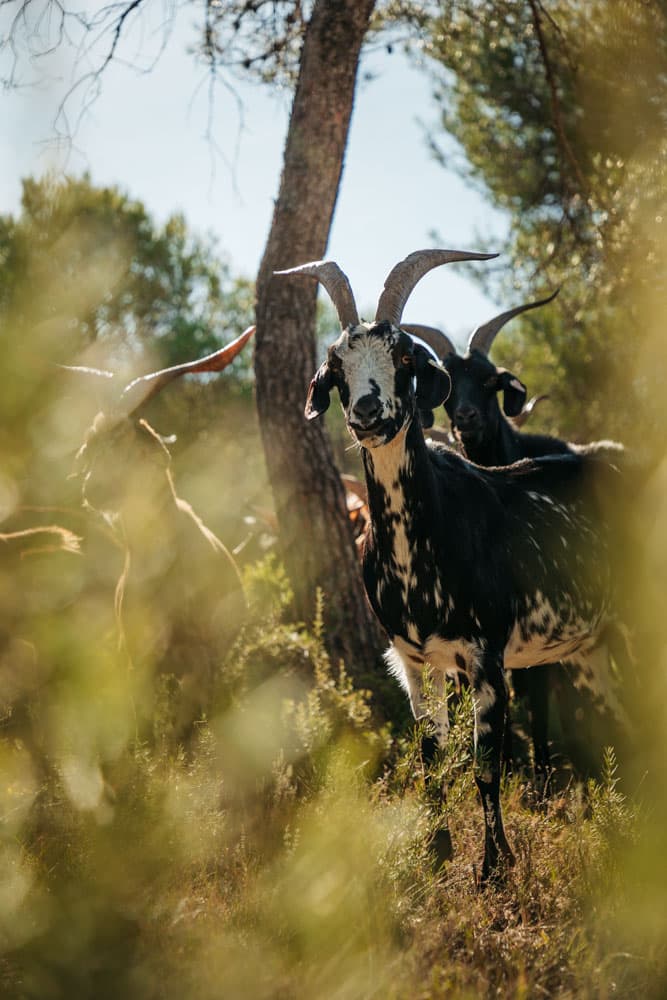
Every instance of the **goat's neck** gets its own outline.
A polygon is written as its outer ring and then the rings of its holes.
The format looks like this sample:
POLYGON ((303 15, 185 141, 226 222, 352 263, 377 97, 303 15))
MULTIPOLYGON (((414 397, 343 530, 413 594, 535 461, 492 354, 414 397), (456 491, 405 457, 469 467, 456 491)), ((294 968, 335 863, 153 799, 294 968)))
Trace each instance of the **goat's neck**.
POLYGON ((510 464, 518 459, 521 455, 517 448, 516 432, 505 418, 499 413, 494 432, 479 445, 465 448, 465 453, 468 458, 478 465, 486 467, 491 466, 501 466, 510 464))
POLYGON ((436 487, 434 467, 419 423, 416 419, 387 445, 363 452, 371 520, 364 556, 364 580, 369 599, 380 621, 391 636, 399 635, 411 643, 419 643, 434 631, 444 599, 442 548, 436 547, 433 538, 434 527, 442 522, 440 492, 436 487))
POLYGON ((414 503, 420 504, 426 499, 433 496, 432 477, 433 473, 423 432, 417 420, 412 420, 408 426, 400 431, 388 444, 372 449, 362 449, 364 467, 366 476, 371 520, 375 525, 385 520, 387 513, 402 515, 411 507, 414 516, 414 503))

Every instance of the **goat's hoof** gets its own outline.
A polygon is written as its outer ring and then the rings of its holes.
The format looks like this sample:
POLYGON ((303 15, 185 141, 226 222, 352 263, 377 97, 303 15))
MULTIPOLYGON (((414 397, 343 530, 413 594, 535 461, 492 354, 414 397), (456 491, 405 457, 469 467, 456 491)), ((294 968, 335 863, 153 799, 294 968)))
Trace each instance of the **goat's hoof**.
POLYGON ((435 832, 430 845, 434 871, 439 871, 445 863, 452 860, 453 856, 453 847, 450 833, 447 828, 440 828, 435 832))

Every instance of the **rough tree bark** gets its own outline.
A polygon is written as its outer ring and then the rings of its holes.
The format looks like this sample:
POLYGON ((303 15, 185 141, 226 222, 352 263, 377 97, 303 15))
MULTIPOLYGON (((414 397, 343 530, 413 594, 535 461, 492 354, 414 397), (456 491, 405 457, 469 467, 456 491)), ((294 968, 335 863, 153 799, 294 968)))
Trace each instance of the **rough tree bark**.
POLYGON ((303 278, 273 278, 273 271, 324 257, 339 185, 352 109, 359 55, 375 0, 317 0, 306 32, 285 151, 280 189, 257 283, 257 322, 255 362, 257 405, 268 470, 276 506, 283 557, 295 594, 295 611, 301 620, 312 621, 317 586, 325 593, 325 621, 330 652, 343 657, 349 674, 372 689, 387 712, 387 693, 379 658, 384 642, 367 603, 345 507, 345 498, 328 436, 321 421, 305 422, 303 411, 307 388, 315 369, 315 327, 317 284, 303 278))

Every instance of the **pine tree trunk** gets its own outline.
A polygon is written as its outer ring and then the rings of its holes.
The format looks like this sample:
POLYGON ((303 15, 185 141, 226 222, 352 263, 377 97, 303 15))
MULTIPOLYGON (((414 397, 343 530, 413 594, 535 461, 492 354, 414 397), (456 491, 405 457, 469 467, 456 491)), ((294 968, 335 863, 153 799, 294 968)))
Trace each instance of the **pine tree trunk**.
POLYGON ((347 670, 356 682, 372 688, 380 707, 390 713, 394 698, 387 688, 379 657, 385 642, 366 600, 342 486, 323 421, 306 422, 303 413, 308 384, 315 370, 316 282, 302 278, 275 278, 273 271, 324 257, 341 175, 352 107, 360 50, 375 0, 317 0, 306 34, 285 151, 280 190, 257 283, 256 388, 260 425, 278 519, 282 554, 295 594, 295 612, 301 620, 312 622, 317 587, 324 591, 327 637, 331 654, 344 657, 347 670))

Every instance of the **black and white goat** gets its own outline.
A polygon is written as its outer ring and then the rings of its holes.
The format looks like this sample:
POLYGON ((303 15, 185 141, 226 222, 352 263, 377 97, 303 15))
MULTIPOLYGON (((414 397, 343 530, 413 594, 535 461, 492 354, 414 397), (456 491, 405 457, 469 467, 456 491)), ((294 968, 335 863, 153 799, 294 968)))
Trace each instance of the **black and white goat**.
MULTIPOLYGON (((500 801, 500 753, 508 697, 504 670, 573 657, 593 663, 600 636, 613 608, 607 537, 597 518, 597 486, 617 474, 611 465, 582 455, 547 456, 499 469, 482 469, 442 446, 426 443, 418 413, 441 405, 450 393, 450 377, 425 348, 399 327, 404 306, 418 280, 435 266, 456 260, 487 259, 490 255, 444 250, 428 250, 412 254, 394 268, 386 281, 373 322, 360 322, 349 281, 335 262, 314 262, 280 273, 314 276, 326 287, 337 309, 343 331, 310 383, 305 410, 308 420, 318 417, 329 407, 331 390, 337 388, 349 431, 362 448, 371 522, 366 536, 363 569, 367 597, 392 642, 385 659, 406 690, 416 719, 427 715, 423 672, 429 667, 440 692, 448 672, 467 671, 475 702, 476 779, 485 816, 484 881, 514 859, 503 828, 500 801)), ((445 704, 433 721, 440 746, 447 739, 448 721, 445 704)))

